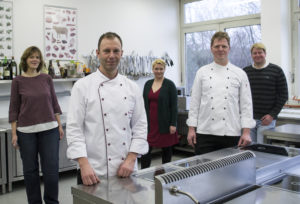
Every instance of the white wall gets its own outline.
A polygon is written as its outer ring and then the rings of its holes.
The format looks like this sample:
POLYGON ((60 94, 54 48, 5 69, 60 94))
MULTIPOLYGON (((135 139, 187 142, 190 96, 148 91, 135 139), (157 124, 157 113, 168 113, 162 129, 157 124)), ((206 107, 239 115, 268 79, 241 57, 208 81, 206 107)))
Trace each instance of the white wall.
MULTIPOLYGON (((87 55, 97 48, 98 39, 102 33, 109 31, 117 32, 121 36, 123 43, 124 54, 127 55, 134 51, 141 56, 146 56, 151 50, 154 55, 159 57, 166 51, 173 60, 175 65, 167 69, 166 76, 174 81, 174 83, 180 85, 179 74, 179 53, 179 0, 12 0, 13 4, 14 54, 15 58, 18 62, 24 50, 29 46, 36 45, 43 51, 44 47, 43 34, 43 6, 47 5, 74 8, 78 9, 78 55, 81 61, 83 55, 87 55)), ((8 105, 8 101, 0 101, 0 118, 7 117, 8 105)), ((63 99, 59 99, 63 112, 67 112, 67 106, 68 100, 65 96, 63 99)), ((137 81, 140 87, 142 88, 146 80, 145 78, 137 81)), ((65 86, 58 82, 55 89, 63 90, 65 86)), ((0 90, 1 94, 5 87, 1 85, 0 90)))
POLYGON ((14 4, 14 54, 18 60, 25 48, 31 45, 36 45, 43 49, 43 5, 50 5, 74 8, 78 9, 78 46, 79 58, 82 59, 82 55, 90 54, 92 50, 97 48, 97 43, 101 34, 108 31, 113 31, 118 33, 122 38, 124 46, 123 47, 125 55, 135 51, 140 55, 147 55, 151 49, 155 56, 161 56, 166 50, 175 62, 175 67, 169 75, 177 84, 179 77, 178 69, 179 49, 179 5, 178 0, 125 0, 31 0, 13 0, 14 4))
POLYGON ((261 20, 262 42, 266 45, 267 53, 267 60, 280 66, 281 66, 284 71, 288 81, 290 81, 291 77, 290 73, 291 71, 291 50, 292 52, 291 43, 292 43, 291 36, 290 6, 290 0, 261 0, 261 20))

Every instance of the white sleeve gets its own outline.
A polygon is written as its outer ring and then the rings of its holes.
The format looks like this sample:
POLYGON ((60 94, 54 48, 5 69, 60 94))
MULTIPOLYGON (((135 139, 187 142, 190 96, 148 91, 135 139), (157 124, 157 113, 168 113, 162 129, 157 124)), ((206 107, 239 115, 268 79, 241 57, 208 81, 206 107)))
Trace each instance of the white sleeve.
POLYGON ((191 127, 197 127, 198 122, 198 118, 200 106, 202 93, 201 74, 200 70, 198 70, 196 75, 194 81, 192 89, 190 104, 190 108, 187 121, 187 125, 191 127))
POLYGON ((241 119, 241 124, 242 128, 253 128, 255 125, 256 124, 254 119, 253 118, 253 109, 251 92, 250 85, 248 78, 244 70, 241 76, 241 81, 240 94, 239 92, 240 97, 240 101, 241 119))
POLYGON ((132 152, 140 154, 145 154, 148 152, 147 131, 147 121, 143 98, 140 89, 137 87, 136 91, 135 104, 131 120, 132 138, 132 139, 129 152, 132 152))
POLYGON ((69 109, 67 114, 66 137, 68 145, 67 152, 67 157, 70 159, 76 159, 80 157, 87 157, 86 145, 84 131, 84 125, 85 111, 86 113, 85 106, 85 102, 84 89, 81 85, 81 81, 77 81, 74 85, 72 89, 71 96, 69 102, 69 109))

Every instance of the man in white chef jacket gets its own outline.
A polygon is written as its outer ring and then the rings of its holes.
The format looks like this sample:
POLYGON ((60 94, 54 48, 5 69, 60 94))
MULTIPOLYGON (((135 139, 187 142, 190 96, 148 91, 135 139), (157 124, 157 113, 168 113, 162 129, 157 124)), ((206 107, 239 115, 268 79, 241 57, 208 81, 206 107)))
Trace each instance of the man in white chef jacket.
POLYGON ((235 146, 245 146, 251 143, 250 128, 255 127, 255 122, 253 118, 252 103, 251 93, 248 79, 246 73, 241 69, 230 63, 228 57, 230 49, 230 38, 226 32, 216 32, 211 40, 211 51, 215 61, 198 69, 192 88, 192 94, 190 104, 190 108, 187 123, 189 127, 188 136, 188 142, 195 150, 195 154, 202 154, 228 147, 235 146))
POLYGON ((67 155, 70 159, 77 160, 80 169, 78 172, 78 184, 91 185, 100 182, 99 177, 104 176, 111 176, 128 177, 133 171, 137 169, 137 155, 148 153, 147 132, 147 122, 142 95, 140 90, 135 83, 118 73, 117 67, 122 56, 122 39, 115 33, 109 32, 102 35, 99 40, 98 45, 97 55, 101 65, 97 71, 77 81, 73 86, 72 91, 67 118, 67 140, 68 144, 67 155))

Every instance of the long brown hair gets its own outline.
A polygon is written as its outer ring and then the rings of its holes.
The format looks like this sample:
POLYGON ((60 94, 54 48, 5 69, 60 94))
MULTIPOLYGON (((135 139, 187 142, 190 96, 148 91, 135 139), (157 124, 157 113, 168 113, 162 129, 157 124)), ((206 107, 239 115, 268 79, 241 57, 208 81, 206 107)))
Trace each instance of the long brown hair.
POLYGON ((35 46, 30 46, 32 47, 28 47, 23 53, 19 67, 25 72, 27 72, 28 68, 27 60, 32 54, 37 53, 39 55, 40 59, 40 63, 37 69, 37 72, 39 72, 42 68, 44 64, 44 62, 42 54, 39 48, 35 46))

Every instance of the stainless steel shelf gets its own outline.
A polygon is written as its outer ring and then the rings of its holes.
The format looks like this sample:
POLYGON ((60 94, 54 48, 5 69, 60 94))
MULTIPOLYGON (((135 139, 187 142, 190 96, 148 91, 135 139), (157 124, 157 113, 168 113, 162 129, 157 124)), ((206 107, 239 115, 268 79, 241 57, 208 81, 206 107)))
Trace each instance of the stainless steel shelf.
POLYGON ((0 84, 11 84, 12 80, 0 80, 0 84))
MULTIPOLYGON (((61 78, 59 79, 53 79, 53 82, 65 82, 76 81, 80 79, 81 78, 61 78)), ((0 80, 0 84, 11 84, 12 80, 0 80)))

